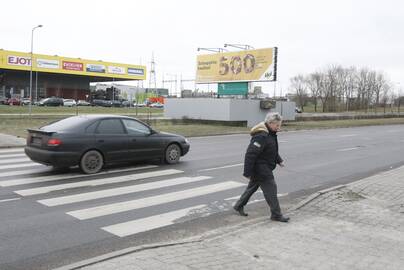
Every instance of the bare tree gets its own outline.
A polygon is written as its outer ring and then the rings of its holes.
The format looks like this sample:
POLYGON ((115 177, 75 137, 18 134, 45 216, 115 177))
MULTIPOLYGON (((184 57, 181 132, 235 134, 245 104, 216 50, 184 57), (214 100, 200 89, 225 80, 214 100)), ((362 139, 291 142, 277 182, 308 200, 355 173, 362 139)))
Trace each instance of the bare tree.
POLYGON ((314 108, 315 112, 317 112, 317 102, 321 92, 322 82, 323 77, 321 73, 320 72, 316 72, 311 74, 306 78, 307 86, 311 93, 311 97, 313 98, 314 108))
POLYGON ((296 94, 298 105, 301 109, 303 112, 304 110, 305 99, 307 98, 307 88, 306 81, 303 76, 301 74, 291 78, 291 86, 290 84, 291 89, 293 89, 296 94))

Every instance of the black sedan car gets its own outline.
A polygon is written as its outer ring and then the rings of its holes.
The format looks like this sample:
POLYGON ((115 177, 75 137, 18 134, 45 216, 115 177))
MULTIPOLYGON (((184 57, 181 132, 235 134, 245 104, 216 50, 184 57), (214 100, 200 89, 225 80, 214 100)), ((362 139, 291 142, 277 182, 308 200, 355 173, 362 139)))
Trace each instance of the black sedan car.
POLYGON ((190 144, 183 136, 156 131, 146 124, 134 118, 114 115, 83 115, 71 117, 49 124, 38 129, 28 129, 27 144, 25 148, 26 155, 33 161, 58 168, 64 168, 79 165, 84 173, 91 174, 99 172, 105 164, 123 162, 154 159, 159 158, 170 164, 177 163, 181 157, 189 151, 190 144))

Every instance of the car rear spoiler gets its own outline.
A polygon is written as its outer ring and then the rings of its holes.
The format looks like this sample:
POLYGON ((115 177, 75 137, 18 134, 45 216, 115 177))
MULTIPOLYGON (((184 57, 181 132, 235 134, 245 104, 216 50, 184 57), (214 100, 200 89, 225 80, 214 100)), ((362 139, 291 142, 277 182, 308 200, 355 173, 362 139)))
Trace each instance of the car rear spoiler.
POLYGON ((51 136, 53 134, 57 132, 52 131, 45 131, 37 129, 28 129, 26 130, 30 133, 36 133, 38 134, 51 136))

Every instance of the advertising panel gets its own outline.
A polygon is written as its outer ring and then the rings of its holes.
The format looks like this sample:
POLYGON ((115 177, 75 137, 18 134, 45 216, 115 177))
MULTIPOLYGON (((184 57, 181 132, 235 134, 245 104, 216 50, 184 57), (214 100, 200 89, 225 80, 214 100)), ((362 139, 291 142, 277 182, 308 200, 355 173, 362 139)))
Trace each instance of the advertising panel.
POLYGON ((30 57, 26 57, 13 55, 8 55, 7 58, 7 63, 8 65, 21 66, 26 66, 30 67, 31 63, 31 59, 30 57))
POLYGON ((277 48, 275 47, 271 48, 233 52, 203 55, 197 55, 197 62, 196 83, 202 83, 228 82, 241 81, 247 82, 250 81, 276 81, 277 48))
POLYGON ((62 67, 65 71, 66 70, 83 71, 83 63, 67 61, 62 61, 62 67))
MULTIPOLYGON (((135 65, 89 60, 78 58, 72 58, 38 54, 33 54, 33 60, 32 67, 33 71, 66 74, 90 76, 97 77, 110 78, 115 80, 119 79, 136 80, 146 80, 146 67, 141 65, 135 65)), ((29 53, 10 51, 0 49, 0 69, 21 70, 29 71, 31 67, 31 58, 29 53)))
POLYGON ((144 69, 134 68, 128 68, 128 75, 144 75, 145 73, 144 74, 144 69))
POLYGON ((37 67, 43 68, 54 69, 59 69, 59 62, 58 60, 42 59, 37 59, 36 61, 37 67))
POLYGON ((105 73, 105 66, 103 65, 90 64, 86 64, 86 71, 89 72, 105 73))
POLYGON ((125 69, 124 67, 112 66, 108 66, 108 73, 115 74, 125 74, 125 69))

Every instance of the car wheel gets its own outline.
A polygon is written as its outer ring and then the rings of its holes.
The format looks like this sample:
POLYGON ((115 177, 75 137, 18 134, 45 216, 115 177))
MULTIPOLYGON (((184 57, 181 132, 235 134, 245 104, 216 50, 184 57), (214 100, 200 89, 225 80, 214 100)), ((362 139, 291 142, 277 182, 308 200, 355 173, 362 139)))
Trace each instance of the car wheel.
POLYGON ((94 150, 91 150, 87 152, 81 157, 80 163, 80 167, 83 172, 87 174, 93 174, 99 172, 102 168, 104 164, 103 158, 102 154, 98 151, 94 150))
POLYGON ((171 144, 166 148, 165 155, 165 162, 169 164, 173 164, 178 163, 181 156, 181 151, 180 147, 177 144, 173 143, 175 144, 171 144))

